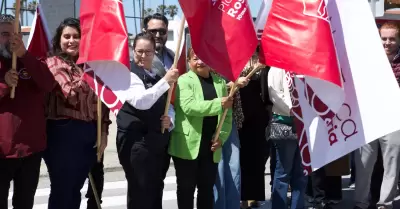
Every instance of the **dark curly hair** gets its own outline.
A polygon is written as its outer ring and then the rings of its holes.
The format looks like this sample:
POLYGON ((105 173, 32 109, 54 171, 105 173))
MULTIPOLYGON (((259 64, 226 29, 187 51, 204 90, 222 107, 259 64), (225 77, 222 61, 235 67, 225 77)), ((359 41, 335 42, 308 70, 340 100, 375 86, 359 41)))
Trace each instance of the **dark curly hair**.
POLYGON ((72 58, 68 55, 66 53, 62 52, 61 46, 60 44, 61 38, 64 28, 69 27, 75 28, 78 32, 80 37, 81 33, 80 22, 78 19, 69 17, 69 18, 64 19, 57 28, 54 36, 52 40, 52 54, 53 56, 57 56, 64 59, 65 61, 70 60, 68 61, 72 61, 72 58))

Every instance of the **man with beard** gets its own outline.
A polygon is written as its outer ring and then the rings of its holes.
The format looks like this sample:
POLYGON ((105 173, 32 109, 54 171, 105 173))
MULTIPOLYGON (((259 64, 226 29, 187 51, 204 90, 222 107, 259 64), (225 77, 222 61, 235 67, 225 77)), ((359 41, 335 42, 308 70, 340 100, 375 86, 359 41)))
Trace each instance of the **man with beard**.
POLYGON ((161 76, 164 76, 166 71, 171 68, 174 60, 175 55, 173 51, 165 46, 168 38, 168 20, 163 14, 156 13, 148 16, 144 19, 144 27, 143 31, 152 34, 155 39, 156 43, 156 55, 153 61, 153 68, 157 68, 155 69, 159 72, 155 72, 161 76))
POLYGON ((27 52, 22 39, 22 34, 14 34, 14 17, 10 15, 0 15, 0 172, 0 208, 4 209, 8 207, 8 197, 11 180, 14 184, 14 190, 12 202, 14 209, 32 209, 40 173, 41 153, 46 147, 46 133, 44 109, 44 99, 45 93, 51 91, 55 83, 55 81, 46 64, 27 52), (11 53, 15 52, 17 56, 17 69, 11 69, 12 65, 11 53), (15 87, 15 98, 10 98, 11 87, 15 87))

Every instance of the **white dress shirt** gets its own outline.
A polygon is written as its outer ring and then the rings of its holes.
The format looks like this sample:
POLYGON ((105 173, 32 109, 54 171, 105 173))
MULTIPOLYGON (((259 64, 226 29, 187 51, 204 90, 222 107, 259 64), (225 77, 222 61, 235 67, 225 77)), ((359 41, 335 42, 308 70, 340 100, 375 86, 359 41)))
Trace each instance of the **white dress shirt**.
POLYGON ((287 79, 287 75, 285 70, 273 67, 272 66, 268 73, 268 90, 270 98, 270 99, 273 104, 272 112, 276 114, 286 116, 290 116, 290 111, 292 107, 292 104, 287 79))
MULTIPOLYGON (((125 101, 127 102, 135 108, 139 110, 146 110, 150 109, 165 92, 169 90, 170 86, 167 81, 162 77, 155 85, 150 88, 146 89, 144 84, 142 80, 135 74, 131 72, 131 81, 129 89, 127 91, 127 96, 125 101)), ((174 108, 172 104, 170 104, 168 112, 168 116, 170 117, 171 121, 171 126, 169 129, 170 132, 174 128, 175 114, 174 108)), ((157 75, 146 70, 144 71, 153 78, 157 75)))

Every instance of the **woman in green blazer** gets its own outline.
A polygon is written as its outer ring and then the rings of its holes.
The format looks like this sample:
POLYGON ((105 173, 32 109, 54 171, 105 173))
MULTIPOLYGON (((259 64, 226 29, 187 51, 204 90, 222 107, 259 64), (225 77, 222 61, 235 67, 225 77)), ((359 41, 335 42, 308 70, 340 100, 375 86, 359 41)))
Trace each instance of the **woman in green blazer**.
POLYGON ((213 190, 218 168, 218 163, 221 158, 221 146, 227 139, 231 131, 232 125, 232 115, 231 110, 233 98, 227 97, 226 82, 220 77, 212 73, 209 67, 202 62, 194 53, 190 48, 188 58, 188 62, 191 70, 179 78, 176 90, 175 107, 175 127, 172 133, 169 149, 169 153, 173 158, 177 180, 177 196, 179 209, 193 209, 194 203, 194 193, 197 186, 198 191, 197 200, 197 209, 213 209, 214 197, 213 190), (218 140, 214 142, 213 139, 219 122, 225 108, 229 108, 227 116, 223 124, 218 140))

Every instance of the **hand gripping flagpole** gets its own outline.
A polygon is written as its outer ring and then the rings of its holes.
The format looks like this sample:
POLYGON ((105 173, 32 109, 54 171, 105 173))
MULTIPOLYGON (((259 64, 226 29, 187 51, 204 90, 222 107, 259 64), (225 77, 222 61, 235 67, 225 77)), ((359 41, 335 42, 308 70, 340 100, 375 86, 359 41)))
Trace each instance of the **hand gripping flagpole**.
MULTIPOLYGON (((185 23, 185 16, 183 16, 179 30, 179 36, 178 41, 176 47, 176 53, 174 59, 173 66, 172 64, 172 69, 176 69, 177 68, 178 60, 180 56, 181 51, 180 51, 182 39, 184 34, 183 35, 185 23)), ((172 84, 169 89, 168 94, 167 100, 164 113, 164 116, 168 116, 168 112, 175 84, 172 84)), ((162 134, 165 130, 163 126, 161 129, 162 134)))
MULTIPOLYGON (((14 29, 14 33, 18 34, 20 31, 20 26, 19 22, 20 16, 20 0, 16 0, 15 3, 16 4, 15 8, 15 12, 14 29)), ((17 56, 15 52, 13 52, 12 57, 12 70, 15 71, 17 70, 17 56)), ((15 98, 15 86, 11 87, 10 98, 15 98)))
MULTIPOLYGON (((225 120, 228 111, 227 107, 224 111, 219 123, 213 139, 214 142, 218 140, 220 132, 221 132, 222 126, 225 120)), ((250 79, 256 72, 266 66, 259 63, 257 63, 251 71, 246 77, 246 79, 250 79)), ((229 96, 229 97, 233 97, 236 92, 239 88, 237 86, 237 81, 239 80, 236 80, 233 86, 230 91, 229 96)))

